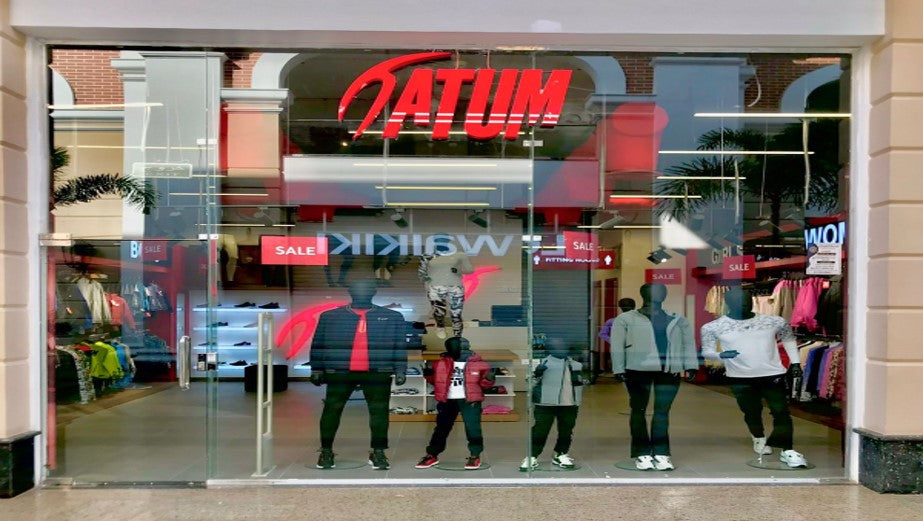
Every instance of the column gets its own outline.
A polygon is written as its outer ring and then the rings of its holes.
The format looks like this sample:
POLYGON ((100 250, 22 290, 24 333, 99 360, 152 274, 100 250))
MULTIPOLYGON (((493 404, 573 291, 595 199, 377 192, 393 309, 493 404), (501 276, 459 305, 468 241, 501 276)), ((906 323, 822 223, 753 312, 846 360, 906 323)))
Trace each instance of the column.
POLYGON ((32 342, 31 323, 27 308, 29 297, 30 260, 27 255, 30 238, 36 236, 36 230, 28 228, 26 162, 27 133, 26 100, 26 57, 24 37, 9 26, 9 0, 0 0, 0 278, 0 395, 0 498, 13 496, 31 488, 34 483, 34 455, 33 440, 36 433, 32 429, 37 422, 30 412, 31 397, 40 390, 31 385, 30 351, 40 352, 32 342))
MULTIPOLYGON (((919 468, 923 455, 923 402, 919 398, 923 385, 923 351, 919 342, 923 334, 923 286, 919 283, 923 268, 923 184, 919 166, 923 163, 923 133, 919 124, 923 119, 923 61, 923 3, 916 0, 888 0, 886 36, 874 44, 871 71, 870 97, 872 105, 869 124, 869 233, 868 294, 864 416, 859 419, 859 481, 878 492, 923 492, 923 471, 919 468)), ((853 237, 860 242, 866 237, 853 237)))

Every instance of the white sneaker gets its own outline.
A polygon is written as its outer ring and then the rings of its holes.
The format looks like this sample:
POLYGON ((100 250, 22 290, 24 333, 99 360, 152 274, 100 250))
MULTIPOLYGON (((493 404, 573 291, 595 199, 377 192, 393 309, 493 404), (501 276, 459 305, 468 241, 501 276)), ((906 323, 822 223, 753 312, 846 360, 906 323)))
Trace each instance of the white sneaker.
POLYGON ((658 455, 654 455, 654 465, 656 470, 665 471, 674 470, 675 468, 671 461, 670 456, 658 455))
POLYGON ((753 450, 756 454, 763 455, 767 455, 772 454, 772 448, 766 445, 767 439, 764 437, 752 437, 753 443, 753 450))
POLYGON ((572 457, 571 457, 566 453, 558 454, 556 453, 552 460, 552 464, 565 469, 572 469, 575 467, 575 463, 572 457))
POLYGON ((652 457, 647 455, 636 457, 635 462, 636 469, 641 470, 651 470, 655 468, 654 462, 652 457))
POLYGON ((444 327, 440 327, 436 328, 436 336, 441 339, 445 339, 447 336, 446 332, 444 327))
POLYGON ((519 468, 520 472, 526 472, 530 470, 535 470, 539 465, 537 458, 533 457, 526 457, 522 462, 519 468))
POLYGON ((804 456, 798 452, 792 449, 781 451, 780 456, 780 461, 792 468, 802 468, 807 467, 807 462, 804 456))

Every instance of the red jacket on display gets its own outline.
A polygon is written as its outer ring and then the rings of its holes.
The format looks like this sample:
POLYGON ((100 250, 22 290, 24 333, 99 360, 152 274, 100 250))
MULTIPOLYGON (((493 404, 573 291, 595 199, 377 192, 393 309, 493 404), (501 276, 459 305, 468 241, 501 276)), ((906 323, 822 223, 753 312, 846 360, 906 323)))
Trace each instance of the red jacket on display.
MULTIPOLYGON (((464 371, 465 394, 467 402, 482 402, 484 398, 484 389, 494 386, 495 382, 492 378, 490 366, 475 353, 471 353, 467 359, 464 371)), ((439 402, 446 402, 453 372, 455 360, 446 353, 443 353, 441 358, 433 363, 433 376, 427 376, 426 380, 433 384, 435 399, 439 402)))

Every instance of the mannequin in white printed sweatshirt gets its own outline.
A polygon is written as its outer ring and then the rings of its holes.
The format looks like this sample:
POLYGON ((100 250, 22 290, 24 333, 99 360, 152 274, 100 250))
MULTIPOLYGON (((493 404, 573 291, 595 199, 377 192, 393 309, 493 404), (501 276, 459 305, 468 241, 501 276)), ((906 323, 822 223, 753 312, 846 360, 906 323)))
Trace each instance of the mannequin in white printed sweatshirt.
POLYGON ((804 456, 793 449, 793 424, 787 403, 787 374, 792 377, 802 376, 800 363, 792 363, 787 370, 782 365, 777 343, 781 341, 791 361, 799 360, 797 346, 793 332, 787 321, 783 317, 757 314, 752 311, 752 296, 748 291, 736 287, 728 290, 724 296, 728 309, 726 315, 704 325, 701 329, 702 353, 705 358, 723 361, 732 391, 742 412, 753 441, 753 450, 761 456, 771 454, 773 446, 780 449, 780 461, 791 468, 803 468, 809 466, 804 456), (769 438, 765 436, 762 415, 764 398, 773 418, 773 430, 769 438), (722 350, 717 350, 719 342, 722 350))

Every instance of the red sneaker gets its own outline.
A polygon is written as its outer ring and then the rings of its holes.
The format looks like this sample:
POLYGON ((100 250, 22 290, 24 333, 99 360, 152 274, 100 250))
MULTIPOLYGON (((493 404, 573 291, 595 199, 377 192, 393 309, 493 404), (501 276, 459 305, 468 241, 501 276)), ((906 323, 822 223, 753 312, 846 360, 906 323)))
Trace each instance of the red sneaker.
POLYGON ((425 454, 415 466, 416 469, 426 469, 431 467, 439 463, 439 459, 435 456, 429 454, 425 454))
POLYGON ((481 461, 479 457, 475 456, 470 456, 467 460, 465 466, 465 470, 474 470, 479 469, 481 465, 481 461))

